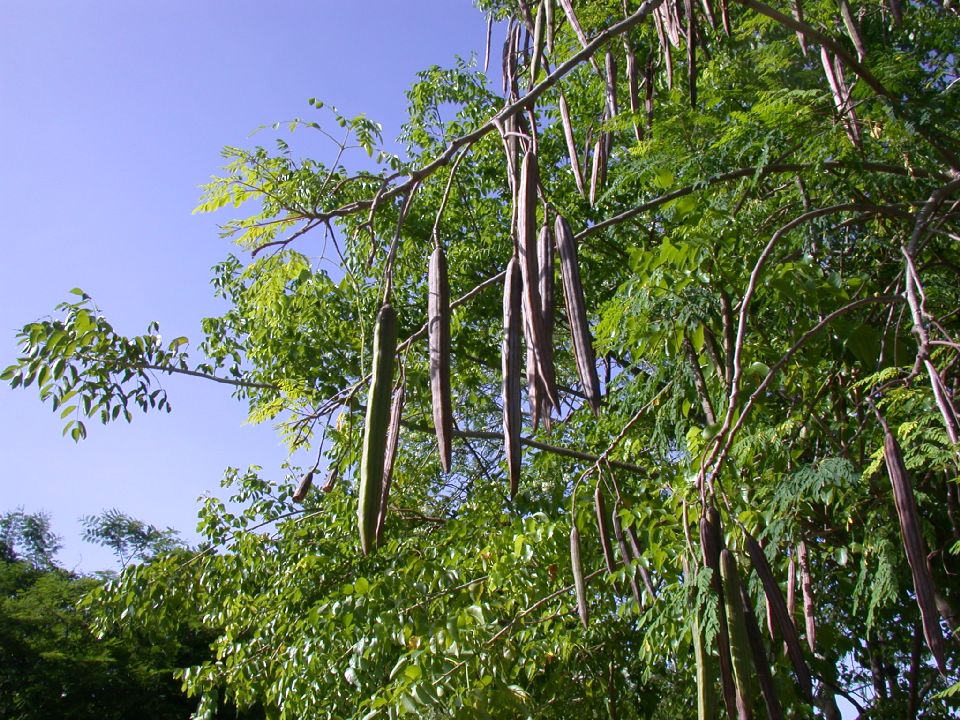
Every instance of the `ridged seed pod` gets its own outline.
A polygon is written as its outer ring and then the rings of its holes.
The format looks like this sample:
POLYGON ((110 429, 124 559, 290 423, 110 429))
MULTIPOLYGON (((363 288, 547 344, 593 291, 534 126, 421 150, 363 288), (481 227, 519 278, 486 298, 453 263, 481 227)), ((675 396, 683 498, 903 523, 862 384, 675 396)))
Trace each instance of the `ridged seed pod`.
POLYGON ((569 113, 569 109, 564 94, 560 92, 558 101, 563 129, 572 171, 577 188, 581 196, 586 196, 583 174, 580 166, 578 150, 573 132, 573 128, 569 113))
POLYGON ((580 553, 580 542, 579 533, 575 523, 571 528, 570 539, 570 552, 572 569, 579 617, 585 629, 588 625, 589 613, 586 594, 584 577, 580 553))
POLYGON ((736 693, 730 656, 729 635, 725 610, 724 591, 720 565, 720 554, 723 549, 723 533, 719 514, 714 506, 707 506, 700 520, 699 529, 704 566, 711 570, 711 585, 717 597, 718 623, 717 644, 724 704, 729 717, 736 716, 736 693))
POLYGON ((598 483, 595 490, 594 497, 595 510, 598 524, 598 530, 606 566, 609 573, 612 574, 616 572, 616 565, 612 545, 610 539, 608 517, 605 501, 601 485, 598 483))
POLYGON ((576 242, 569 225, 563 217, 558 214, 555 224, 555 237, 561 264, 561 270, 567 314, 578 372, 584 393, 594 413, 599 416, 600 406, 600 390, 592 339, 587 318, 583 291, 580 279, 576 242))
POLYGON ((502 387, 503 423, 511 499, 515 497, 518 489, 521 470, 521 447, 520 443, 521 413, 520 378, 522 282, 519 262, 515 256, 508 264, 505 278, 503 302, 502 387))
MULTIPOLYGON (((556 386, 553 344, 554 330, 554 248, 553 232, 549 224, 545 224, 538 235, 537 250, 539 265, 539 286, 541 306, 541 325, 543 333, 543 346, 541 350, 545 372, 551 373, 548 380, 551 385, 556 386)), ((540 401, 539 415, 543 418, 548 431, 550 430, 553 404, 544 396, 540 401)))
POLYGON ((428 324, 429 364, 433 418, 437 436, 440 459, 444 472, 450 472, 451 467, 453 414, 450 381, 450 308, 447 266, 443 249, 437 246, 431 255, 428 276, 428 324))
POLYGON ((392 383, 398 333, 396 313, 390 304, 384 304, 378 313, 373 334, 372 371, 369 389, 360 468, 358 514, 361 548, 364 555, 368 555, 375 547, 377 525, 381 502, 387 432, 390 414, 392 383))
POLYGON ((745 589, 741 584, 740 588, 741 602, 744 612, 745 623, 749 645, 757 680, 767 712, 768 720, 783 720, 784 716, 770 668, 758 623, 751 601, 745 589))
POLYGON ((314 470, 310 470, 303 477, 292 497, 293 501, 298 503, 302 503, 312 486, 314 474, 314 470))
POLYGON ((376 531, 376 538, 377 546, 381 546, 388 509, 388 502, 397 450, 401 420, 405 397, 405 388, 401 383, 394 392, 390 415, 385 452, 383 482, 376 531))
POLYGON ((754 673, 751 657, 751 651, 746 626, 746 621, 740 587, 740 582, 735 559, 728 549, 723 549, 720 554, 720 565, 724 591, 725 612, 729 634, 730 654, 736 693, 737 714, 741 720, 750 720, 754 693, 753 679, 754 673))

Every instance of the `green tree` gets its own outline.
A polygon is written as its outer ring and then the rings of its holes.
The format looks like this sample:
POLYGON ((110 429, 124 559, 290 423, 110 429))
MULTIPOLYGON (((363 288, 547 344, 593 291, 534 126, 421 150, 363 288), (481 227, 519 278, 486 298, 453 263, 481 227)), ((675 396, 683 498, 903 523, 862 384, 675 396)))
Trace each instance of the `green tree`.
POLYGON ((663 0, 488 0, 478 4, 505 28, 502 83, 492 83, 471 61, 425 70, 410 90, 402 157, 381 151, 378 125, 363 116, 348 119, 318 100, 288 131, 343 130, 327 162, 298 156, 295 134, 277 136, 275 148, 227 148, 225 173, 207 186, 199 209, 251 208, 224 228, 248 257, 230 256, 215 269, 214 287, 231 309, 206 320, 196 360, 181 337, 164 346, 154 324, 140 337, 120 337, 85 293, 60 306, 60 318, 27 324, 18 335, 23 356, 3 374, 13 386, 37 384, 76 440, 86 436, 85 418, 131 420, 133 408, 170 410, 158 377, 178 372, 231 384, 255 421, 274 421, 293 450, 316 452, 316 462, 279 482, 232 468, 224 478, 240 511, 212 498, 201 509, 205 547, 132 567, 97 595, 104 627, 133 616, 150 636, 166 637, 197 611, 214 634, 216 655, 180 673, 204 717, 225 701, 285 718, 415 715, 478 717, 708 717, 717 713, 837 717, 840 696, 866 717, 944 717, 956 711, 958 583, 958 361, 960 351, 958 73, 960 18, 949 4, 832 0, 783 3, 663 0), (515 497, 504 456, 501 345, 505 327, 500 293, 508 260, 560 215, 573 227, 592 343, 583 333, 569 256, 561 257, 565 309, 536 308, 535 283, 526 282, 523 302, 531 392, 523 403, 522 468, 515 497), (397 311, 400 341, 395 382, 406 389, 383 538, 375 552, 359 553, 356 486, 372 479, 361 461, 373 326, 385 300, 397 311), (445 252, 451 293, 453 457, 447 473, 435 448, 427 327, 428 261, 438 246, 445 252), (586 589, 576 597, 569 537, 577 526, 586 589), (590 346, 603 365, 602 408, 596 405, 590 346), (550 404, 549 353, 554 356, 558 407, 550 404), (307 491, 321 465, 329 475, 323 493, 307 491), (356 170, 355 150, 374 156, 375 169, 356 170))

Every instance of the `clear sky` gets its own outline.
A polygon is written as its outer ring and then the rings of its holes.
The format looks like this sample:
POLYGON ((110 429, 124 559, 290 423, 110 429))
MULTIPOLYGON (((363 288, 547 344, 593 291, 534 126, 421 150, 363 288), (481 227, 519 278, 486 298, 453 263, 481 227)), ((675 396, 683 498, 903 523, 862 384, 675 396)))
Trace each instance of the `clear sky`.
MULTIPOLYGON (((51 312, 73 286, 85 289, 120 333, 140 334, 151 319, 159 321, 164 338, 199 337, 199 319, 225 309, 211 297, 209 268, 236 248, 218 237, 216 226, 230 215, 192 215, 201 185, 222 166, 221 147, 269 142, 270 136, 249 137, 258 126, 312 113, 306 99, 316 96, 347 114, 364 113, 383 124, 385 140, 396 138, 406 105, 404 92, 420 69, 482 52, 486 20, 467 0, 329 0, 262 2, 231 0, 132 2, 125 0, 0 0, 0 132, 4 149, 0 163, 0 368, 14 361, 16 328, 51 312)), ((261 464, 267 477, 277 477, 286 454, 270 426, 246 426, 244 407, 230 398, 227 387, 172 377, 163 381, 174 407, 173 414, 135 415, 132 425, 88 423, 88 438, 77 445, 61 436, 62 420, 29 391, 0 390, 0 510, 48 511, 66 545, 59 558, 66 567, 89 571, 113 565, 108 551, 80 542, 78 517, 114 507, 155 526, 176 528, 193 541, 198 495, 218 491, 224 467, 261 464)))

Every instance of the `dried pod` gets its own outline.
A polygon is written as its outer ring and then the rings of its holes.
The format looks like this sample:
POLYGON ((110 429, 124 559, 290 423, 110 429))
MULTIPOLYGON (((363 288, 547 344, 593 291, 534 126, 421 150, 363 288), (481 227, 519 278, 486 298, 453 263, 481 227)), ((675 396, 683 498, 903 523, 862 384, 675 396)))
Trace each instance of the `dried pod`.
POLYGON ((405 390, 402 381, 394 390, 386 443, 381 498, 376 530, 376 545, 381 546, 388 510, 388 502, 398 444, 400 425, 405 397, 405 390))
POLYGON ((578 530, 574 521, 570 535, 570 549, 571 563, 574 581, 578 612, 582 625, 586 628, 588 624, 589 613, 588 609, 584 577, 580 554, 580 542, 578 530))
MULTIPOLYGON (((621 556, 621 560, 625 567, 629 569, 633 558, 627 544, 621 521, 618 513, 615 507, 612 516, 612 521, 615 538, 617 541, 621 556)), ((628 577, 632 593, 637 604, 638 608, 642 608, 643 604, 642 595, 636 577, 636 572, 628 572, 628 577)))
POLYGON ((542 391, 553 406, 559 407, 552 366, 548 366, 548 360, 552 361, 552 352, 545 352, 546 344, 542 322, 542 305, 539 286, 540 280, 536 223, 536 207, 539 178, 536 157, 533 152, 526 152, 522 162, 518 198, 517 231, 521 264, 520 264, 523 287, 522 300, 524 319, 524 332, 528 350, 532 353, 539 382, 535 388, 542 391))
MULTIPOLYGON (((791 0, 791 12, 794 19, 798 22, 803 23, 804 21, 804 15, 801 0, 791 0)), ((800 30, 796 31, 796 36, 803 55, 807 57, 808 51, 806 40, 806 36, 800 30)))
POLYGON ((750 534, 745 532, 745 546, 755 570, 762 583, 769 611, 784 640, 798 683, 805 697, 812 702, 813 698, 811 676, 803 654, 799 638, 789 610, 763 550, 760 545, 750 534))
POLYGON ((450 382, 450 303, 446 261, 443 249, 437 245, 430 258, 428 276, 428 325, 429 367, 433 417, 438 443, 441 465, 445 473, 451 471, 453 413, 450 382))
POLYGON ((609 526, 606 505, 601 485, 598 483, 595 490, 594 497, 595 510, 598 524, 598 530, 606 566, 609 573, 612 574, 616 572, 616 565, 609 533, 609 526))
POLYGON ((608 50, 605 55, 605 78, 607 109, 608 117, 613 118, 618 114, 617 83, 616 84, 617 74, 616 61, 613 53, 608 50))
POLYGON ((716 30, 716 23, 715 16, 711 0, 702 0, 701 3, 703 10, 711 29, 716 30))
POLYGON ((711 585, 717 597, 718 621, 719 628, 717 636, 718 652, 724 704, 729 716, 733 717, 736 713, 736 690, 734 684, 729 645, 729 635, 724 607, 724 592, 720 566, 720 554, 723 549, 723 535, 719 514, 714 506, 707 506, 700 520, 699 529, 704 567, 711 569, 711 585))
POLYGON ((721 16, 721 22, 725 35, 729 37, 732 33, 729 15, 728 0, 720 0, 721 16))
POLYGON ((925 639, 941 673, 946 674, 944 641, 939 622, 939 613, 936 602, 936 589, 930 571, 911 484, 898 442, 887 424, 883 420, 884 440, 884 458, 890 479, 905 552, 912 575, 917 602, 920 610, 925 639))
POLYGON ((569 113, 569 109, 564 95, 561 90, 558 102, 565 139, 574 179, 581 196, 585 196, 584 180, 580 165, 578 151, 573 132, 573 128, 569 113))
POLYGON ((580 280, 576 242, 569 224, 562 216, 558 215, 555 224, 555 236, 560 260, 568 322, 570 326, 578 372, 585 396, 594 413, 598 415, 600 410, 600 390, 592 339, 586 314, 584 294, 580 280))
POLYGON ((332 492, 339 478, 339 466, 335 464, 331 466, 324 484, 321 489, 324 493, 328 493, 332 492))
POLYGON ((502 384, 503 426, 510 487, 510 499, 514 498, 518 490, 521 467, 521 448, 520 439, 521 417, 520 376, 520 354, 522 290, 521 272, 518 259, 514 256, 508 264, 505 279, 503 301, 502 384))
POLYGON ((643 127, 637 120, 640 110, 639 85, 636 55, 627 35, 625 34, 623 40, 626 58, 626 75, 630 110, 633 117, 632 121, 635 137, 638 142, 642 141, 644 137, 643 127))
POLYGON ((864 41, 854 17, 850 6, 848 0, 838 0, 841 17, 847 33, 857 52, 858 60, 863 63, 866 55, 866 51, 864 41))
POLYGON ((554 9, 553 0, 542 0, 542 4, 545 9, 545 18, 544 20, 546 28, 545 36, 547 53, 552 55, 554 44, 554 9))
POLYGON ((302 503, 312 486, 314 474, 315 470, 311 469, 303 477, 292 497, 293 501, 298 503, 302 503))
POLYGON ((645 104, 647 119, 647 131, 652 133, 654 112, 654 105, 653 101, 654 95, 654 66, 652 52, 647 57, 644 72, 645 94, 645 104))
MULTIPOLYGON (((550 381, 555 386, 555 372, 553 342, 554 332, 554 248, 553 232, 549 224, 544 224, 538 236, 537 253, 539 264, 539 286, 541 306, 541 325, 543 333, 543 344, 541 351, 545 370, 551 373, 550 381)), ((548 432, 550 429, 553 406, 545 396, 540 396, 539 415, 543 418, 548 432)))
POLYGON ((393 374, 398 332, 396 311, 386 302, 379 311, 374 328, 372 358, 372 370, 368 398, 360 469, 358 514, 362 554, 367 555, 375 548, 376 530, 380 509, 388 426, 389 422, 393 374))
POLYGON ((737 714, 741 720, 746 720, 751 717, 751 711, 754 694, 753 681, 754 671, 752 666, 750 645, 747 633, 746 620, 741 593, 739 577, 735 559, 729 550, 723 549, 720 554, 720 565, 724 594, 725 613, 729 635, 730 655, 736 694, 737 714))
POLYGON ((533 48, 530 60, 530 87, 535 86, 541 65, 541 59, 543 52, 545 41, 545 26, 544 28, 547 2, 540 2, 536 16, 533 35, 533 48))
POLYGON ((699 609, 695 609, 692 613, 692 631, 696 668, 698 720, 716 720, 716 698, 714 688, 714 674, 712 666, 712 659, 707 649, 705 636, 700 619, 699 609))
POLYGON ((687 56, 689 91, 689 96, 692 107, 696 108, 697 98, 697 66, 696 57, 697 29, 696 10, 693 0, 684 0, 684 5, 687 24, 687 56))
POLYGON ((800 570, 801 588, 803 603, 803 610, 805 621, 806 640, 811 653, 816 653, 816 625, 814 611, 814 601, 812 589, 812 584, 808 553, 805 542, 801 541, 798 545, 797 552, 797 559, 800 570))
POLYGON ((784 715, 774 683, 756 616, 750 598, 742 584, 740 590, 748 641, 757 679, 766 708, 768 720, 783 720, 784 715))
POLYGON ((843 75, 842 68, 837 60, 826 48, 821 46, 821 59, 827 81, 830 86, 836 108, 847 135, 853 145, 859 148, 861 143, 858 120, 854 108, 848 103, 849 95, 843 75))

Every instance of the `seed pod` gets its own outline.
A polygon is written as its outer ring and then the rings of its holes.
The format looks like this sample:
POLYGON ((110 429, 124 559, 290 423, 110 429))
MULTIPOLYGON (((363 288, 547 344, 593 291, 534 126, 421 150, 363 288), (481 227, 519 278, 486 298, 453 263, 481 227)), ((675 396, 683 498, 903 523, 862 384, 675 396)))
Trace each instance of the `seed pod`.
POLYGON ((797 552, 797 558, 800 571, 801 587, 805 624, 806 640, 811 653, 816 653, 816 626, 814 612, 814 603, 808 553, 805 542, 801 541, 798 545, 797 552))
POLYGON ((728 0, 720 0, 721 16, 721 22, 725 35, 729 37, 732 33, 728 5, 728 0))
POLYGON ((534 86, 539 73, 545 38, 545 30, 544 26, 545 18, 545 6, 549 3, 545 2, 541 2, 538 8, 535 21, 533 37, 533 46, 532 55, 530 61, 530 87, 534 86))
POLYGON ((853 145, 859 147, 861 141, 857 117, 854 109, 848 102, 849 96, 843 76, 842 68, 837 60, 826 48, 821 46, 821 59, 827 81, 830 86, 836 108, 847 135, 853 145))
POLYGON ((521 272, 517 258, 513 257, 508 264, 505 279, 503 302, 502 383, 503 426, 507 459, 511 500, 515 497, 518 489, 521 467, 521 451, 520 438, 521 416, 520 379, 520 350, 522 290, 521 272))
MULTIPOLYGON (((616 507, 612 514, 612 522, 615 536, 621 555, 621 559, 625 567, 629 570, 632 560, 632 556, 627 544, 621 521, 616 507)), ((642 608, 643 604, 642 595, 636 577, 636 572, 628 572, 628 577, 632 593, 637 604, 638 608, 642 608)))
POLYGON ((729 634, 730 654, 736 693, 737 714, 741 720, 748 720, 751 716, 752 701, 754 696, 753 683, 753 673, 750 648, 736 562, 729 550, 723 549, 720 554, 720 564, 722 581, 724 590, 725 612, 729 634))
POLYGON ((557 215, 555 226, 555 235, 561 266, 561 270, 568 321, 570 326, 578 372, 584 393, 595 415, 599 415, 600 407, 600 390, 592 339, 586 314, 584 295, 580 279, 575 239, 568 223, 562 216, 557 215))
POLYGON ((762 583, 767 604, 772 617, 784 640, 798 683, 803 694, 809 701, 813 702, 812 683, 808 667, 804 658, 798 635, 785 601, 762 548, 750 534, 745 532, 745 546, 755 570, 762 583))
POLYGON ((324 484, 320 489, 325 493, 330 493, 334 488, 339 478, 339 467, 335 463, 330 469, 324 484))
POLYGON ((783 720, 784 715, 774 683, 753 606, 745 588, 741 585, 740 592, 750 650, 757 679, 766 708, 768 720, 783 720))
POLYGON ((712 658, 707 650, 705 638, 699 616, 699 611, 695 608, 692 614, 692 631, 696 668, 698 720, 715 720, 716 714, 716 699, 714 689, 714 677, 712 665, 712 658))
POLYGON ((696 55, 697 29, 696 12, 693 0, 684 0, 684 5, 687 24, 687 57, 689 89, 689 95, 691 107, 695 108, 697 101, 697 70, 696 55))
POLYGON ((713 506, 707 506, 700 520, 699 528, 704 567, 711 569, 711 585, 717 597, 718 625, 717 643, 724 704, 729 717, 736 716, 736 693, 730 656, 729 634, 724 606, 724 592, 720 564, 720 554, 723 549, 723 535, 719 514, 713 506))
POLYGON ((523 298, 524 330, 528 351, 532 353, 537 375, 540 381, 535 389, 542 390, 548 400, 555 406, 559 406, 555 385, 553 368, 547 365, 547 359, 552 360, 552 353, 545 352, 546 343, 542 326, 542 304, 539 287, 540 279, 536 222, 536 207, 539 177, 535 153, 527 152, 522 162, 518 200, 518 224, 517 231, 521 264, 520 264, 523 287, 523 298))
MULTIPOLYGON (((793 17, 796 21, 801 23, 804 22, 804 17, 801 0, 791 0, 791 12, 793 17)), ((806 57, 808 53, 806 41, 806 36, 798 30, 796 34, 797 39, 803 55, 806 57)))
POLYGON ((609 573, 612 574, 616 572, 616 568, 612 545, 610 541, 608 519, 606 505, 601 485, 598 483, 595 490, 594 497, 595 510, 598 524, 598 530, 606 566, 609 573))
POLYGON ((615 57, 612 52, 608 50, 605 55, 605 67, 606 75, 605 77, 607 108, 608 117, 613 118, 618 114, 617 85, 616 87, 617 71, 615 57))
POLYGON ((911 484, 898 442, 886 422, 882 421, 884 433, 884 458, 890 479, 906 557, 911 570, 917 602, 920 610, 925 639, 941 673, 946 674, 945 651, 936 602, 936 590, 927 561, 927 556, 920 528, 919 519, 911 484))
POLYGON ((626 58, 626 75, 628 90, 628 97, 635 137, 638 143, 644 139, 643 126, 637 121, 637 117, 640 112, 639 85, 637 70, 637 59, 632 44, 630 43, 628 35, 624 34, 623 41, 626 58))
MULTIPOLYGON (((625 529, 634 557, 639 561, 643 558, 643 554, 635 528, 632 525, 625 529)), ((656 599, 656 593, 648 572, 643 563, 638 561, 637 570, 652 601, 656 599)))
POLYGON ((654 109, 653 96, 654 98, 654 76, 653 53, 648 53, 644 71, 645 93, 645 104, 647 119, 647 131, 652 132, 653 125, 654 109))
MULTIPOLYGON (((543 332, 543 346, 541 350, 545 369, 552 374, 550 380, 555 388, 555 371, 553 346, 554 326, 554 245, 552 229, 547 222, 541 229, 538 237, 537 252, 539 263, 539 284, 541 307, 541 325, 543 332)), ((540 403, 539 414, 544 420, 548 433, 550 429, 553 405, 544 395, 539 398, 540 403)))
POLYGON ((580 554, 579 533, 574 520, 570 535, 570 547, 571 563, 574 581, 578 612, 582 624, 585 629, 588 625, 588 608, 583 571, 580 554))
POLYGON ((547 53, 552 55, 554 44, 554 9, 553 0, 542 0, 542 3, 545 8, 546 44, 547 53))
POLYGON ((578 151, 573 132, 573 128, 569 113, 569 109, 563 92, 561 90, 558 102, 565 139, 574 179, 581 196, 585 196, 584 180, 580 165, 578 151))
POLYGON ((401 420, 405 396, 404 386, 401 382, 394 391, 387 436, 384 465, 384 471, 380 504, 376 530, 376 538, 377 546, 381 546, 388 510, 388 502, 392 479, 393 469, 396 457, 401 420))
POLYGON ((595 206, 598 193, 603 184, 603 177, 605 174, 605 164, 604 151, 605 145, 603 133, 598 139, 594 147, 589 199, 591 207, 595 206))
POLYGON ((389 421, 393 371, 397 342, 397 316, 391 305, 385 302, 378 313, 373 336, 372 371, 368 396, 360 470, 358 514, 362 553, 367 556, 374 548, 382 491, 387 431, 389 421))
POLYGON ((428 297, 428 324, 429 364, 433 417, 438 443, 441 465, 445 472, 450 472, 452 448, 452 404, 450 384, 450 320, 449 289, 446 260, 443 249, 437 245, 432 254, 429 262, 428 297))
POLYGON ((712 30, 716 30, 716 22, 713 8, 711 0, 702 0, 701 4, 709 25, 712 30))
POLYGON ((866 55, 866 51, 864 42, 858 26, 855 20, 850 6, 848 0, 838 0, 841 17, 848 35, 856 50, 860 62, 864 61, 866 55))
POLYGON ((312 486, 314 474, 314 470, 312 469, 305 474, 302 479, 292 497, 293 501, 298 503, 302 503, 312 486))

